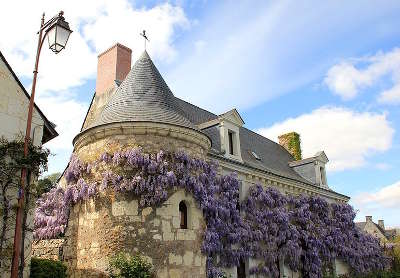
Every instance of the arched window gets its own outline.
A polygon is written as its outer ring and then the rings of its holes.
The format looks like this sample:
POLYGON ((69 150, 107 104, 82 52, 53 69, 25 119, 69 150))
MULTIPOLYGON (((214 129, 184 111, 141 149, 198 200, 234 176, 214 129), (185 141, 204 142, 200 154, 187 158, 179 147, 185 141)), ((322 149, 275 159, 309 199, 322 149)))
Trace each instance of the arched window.
POLYGON ((180 228, 183 229, 187 229, 187 220, 188 218, 187 207, 184 201, 182 201, 179 203, 180 221, 180 228))

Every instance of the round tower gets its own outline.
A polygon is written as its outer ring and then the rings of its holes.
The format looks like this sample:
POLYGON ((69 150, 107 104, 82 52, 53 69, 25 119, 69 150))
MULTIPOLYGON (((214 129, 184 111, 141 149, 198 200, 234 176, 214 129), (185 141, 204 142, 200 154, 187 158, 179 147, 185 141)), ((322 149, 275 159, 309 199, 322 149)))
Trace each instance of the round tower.
MULTIPOLYGON (((66 231, 66 244, 64 248, 64 258, 73 277, 100 277, 105 275, 110 257, 120 252, 133 254, 140 253, 152 263, 157 277, 206 277, 206 259, 201 253, 202 236, 205 226, 201 212, 191 195, 186 193, 182 188, 169 193, 167 201, 156 207, 140 207, 138 199, 127 193, 112 193, 98 197, 92 200, 76 204, 70 211, 68 227, 66 231)), ((156 153, 161 150, 168 152, 183 151, 192 156, 204 159, 211 145, 209 138, 185 117, 185 113, 179 105, 146 51, 145 51, 137 61, 122 83, 110 97, 97 118, 74 138, 74 154, 84 161, 92 161, 105 152, 132 147, 141 147, 144 153, 156 153)))

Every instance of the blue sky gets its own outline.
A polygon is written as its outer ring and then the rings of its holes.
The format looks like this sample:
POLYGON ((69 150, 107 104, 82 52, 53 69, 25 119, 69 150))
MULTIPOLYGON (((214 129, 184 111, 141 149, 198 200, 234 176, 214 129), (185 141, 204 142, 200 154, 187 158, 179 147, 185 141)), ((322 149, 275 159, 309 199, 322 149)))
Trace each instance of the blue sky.
MULTIPOLYGON (((318 150, 325 150, 330 160, 328 171, 328 183, 331 188, 352 197, 351 203, 359 210, 358 219, 363 219, 365 215, 373 215, 375 220, 383 218, 388 226, 400 226, 400 143, 400 28, 400 3, 396 1, 174 1, 167 3, 156 1, 137 1, 117 0, 111 4, 106 1, 68 2, 41 1, 41 7, 49 7, 49 15, 62 8, 74 31, 65 52, 56 56, 44 50, 40 73, 38 103, 49 118, 58 124, 60 139, 48 144, 55 156, 51 158, 50 172, 63 170, 72 149, 70 142, 80 126, 94 90, 97 60, 96 55, 118 41, 132 48, 134 60, 143 50, 143 42, 137 33, 145 28, 150 36, 149 52, 175 95, 216 113, 222 113, 236 106, 244 119, 247 127, 275 140, 277 135, 293 129, 301 134, 303 152, 310 156, 318 150), (54 66, 61 66, 62 75, 54 73, 54 66)), ((32 27, 17 26, 17 31, 0 30, 0 35, 10 39, 0 41, 0 48, 29 89, 35 42, 34 31, 42 11, 33 5, 25 17, 32 22, 32 27), (26 37, 29 31, 33 37, 26 37)), ((0 11, 0 21, 9 19, 0 11)), ((22 3, 15 1, 15 9, 22 3)))

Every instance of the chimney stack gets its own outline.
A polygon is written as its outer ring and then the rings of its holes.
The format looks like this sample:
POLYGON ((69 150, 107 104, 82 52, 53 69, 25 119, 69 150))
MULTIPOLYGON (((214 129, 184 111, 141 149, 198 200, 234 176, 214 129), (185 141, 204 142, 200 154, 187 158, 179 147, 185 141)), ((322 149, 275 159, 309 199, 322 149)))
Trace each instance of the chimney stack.
POLYGON ((278 136, 279 142, 279 144, 285 148, 294 158, 296 160, 301 160, 302 158, 300 140, 300 135, 295 132, 291 132, 278 136))
POLYGON ((378 220, 378 226, 379 226, 384 230, 385 230, 384 221, 385 220, 378 220))
POLYGON ((366 222, 372 222, 372 216, 366 216, 366 222))
POLYGON ((118 43, 98 55, 97 78, 96 83, 96 94, 99 95, 104 93, 115 86, 115 80, 123 81, 129 72, 131 68, 131 58, 132 50, 129 48, 118 43))

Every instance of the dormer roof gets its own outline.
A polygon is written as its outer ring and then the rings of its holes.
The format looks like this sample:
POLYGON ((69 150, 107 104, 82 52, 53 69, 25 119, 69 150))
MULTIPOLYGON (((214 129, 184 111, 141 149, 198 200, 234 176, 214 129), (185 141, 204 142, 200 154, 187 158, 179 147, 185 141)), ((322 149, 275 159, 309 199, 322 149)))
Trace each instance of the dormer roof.
POLYGON ((290 167, 293 167, 302 165, 315 162, 315 161, 319 161, 325 164, 330 160, 328 158, 324 151, 318 151, 314 156, 300 160, 296 161, 290 161, 289 164, 290 167))
POLYGON ((218 116, 220 120, 227 120, 234 124, 238 126, 243 126, 245 122, 243 120, 236 108, 233 109, 228 111, 218 116))

